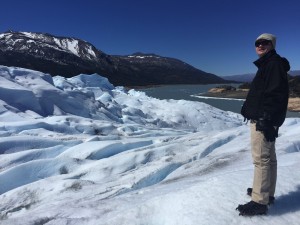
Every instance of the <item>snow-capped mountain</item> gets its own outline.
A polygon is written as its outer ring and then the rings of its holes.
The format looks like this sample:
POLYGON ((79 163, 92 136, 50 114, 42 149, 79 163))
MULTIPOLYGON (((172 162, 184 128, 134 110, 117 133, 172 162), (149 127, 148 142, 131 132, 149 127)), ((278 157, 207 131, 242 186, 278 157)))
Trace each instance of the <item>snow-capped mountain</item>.
POLYGON ((94 47, 94 46, 89 43, 79 39, 64 37, 58 37, 42 33, 18 32, 10 31, 0 34, 0 65, 14 66, 32 69, 52 74, 53 75, 62 75, 71 76, 80 73, 85 73, 92 74, 94 70, 97 70, 100 74, 109 69, 110 60, 108 56, 94 47))
POLYGON ((115 56, 106 54, 87 42, 76 38, 64 37, 59 37, 43 33, 21 32, 8 31, 4 33, 0 34, 0 65, 21 67, 25 68, 32 69, 53 75, 60 75, 66 77, 71 77, 82 73, 87 74, 97 73, 106 76, 114 85, 133 86, 153 85, 162 84, 196 84, 219 83, 226 83, 226 81, 216 75, 204 72, 176 59, 150 54, 137 53, 129 56, 115 56))
POLYGON ((1 48, 4 49, 26 53, 34 54, 38 57, 47 57, 51 50, 58 51, 66 53, 73 54, 83 59, 88 60, 93 60, 97 61, 99 55, 103 54, 92 45, 84 41, 78 39, 63 37, 57 37, 46 34, 25 32, 12 32, 8 33, 0 34, 1 44, 1 48))

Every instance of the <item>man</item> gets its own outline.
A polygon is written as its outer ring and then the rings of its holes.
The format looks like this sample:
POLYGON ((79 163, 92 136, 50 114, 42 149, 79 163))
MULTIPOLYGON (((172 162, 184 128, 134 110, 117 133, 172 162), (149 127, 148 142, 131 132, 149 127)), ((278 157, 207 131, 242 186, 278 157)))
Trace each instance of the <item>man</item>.
POLYGON ((276 45, 276 38, 273 34, 263 33, 255 40, 255 48, 259 59, 253 63, 258 67, 256 75, 253 80, 248 94, 242 108, 241 113, 246 119, 251 121, 250 125, 251 129, 251 149, 254 166, 254 176, 252 188, 248 188, 247 193, 251 196, 252 200, 244 205, 239 205, 236 209, 244 216, 250 216, 266 214, 268 210, 268 205, 273 203, 275 199, 274 197, 277 174, 277 163, 275 149, 275 140, 278 135, 278 129, 283 123, 285 119, 287 108, 289 91, 288 86, 287 72, 290 68, 289 63, 286 59, 278 55, 275 49, 276 45))

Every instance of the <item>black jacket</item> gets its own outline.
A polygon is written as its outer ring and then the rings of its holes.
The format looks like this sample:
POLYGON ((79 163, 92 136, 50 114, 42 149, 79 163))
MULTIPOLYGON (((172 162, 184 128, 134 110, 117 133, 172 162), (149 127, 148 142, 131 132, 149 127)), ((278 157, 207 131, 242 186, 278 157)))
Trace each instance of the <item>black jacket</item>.
POLYGON ((285 120, 287 108, 289 92, 288 83, 287 71, 289 71, 290 67, 288 60, 284 58, 277 54, 275 50, 271 50, 271 51, 253 63, 259 68, 253 80, 248 94, 246 100, 243 105, 241 113, 245 118, 250 119, 257 120, 261 118, 267 117, 271 122, 272 126, 281 126, 285 120))

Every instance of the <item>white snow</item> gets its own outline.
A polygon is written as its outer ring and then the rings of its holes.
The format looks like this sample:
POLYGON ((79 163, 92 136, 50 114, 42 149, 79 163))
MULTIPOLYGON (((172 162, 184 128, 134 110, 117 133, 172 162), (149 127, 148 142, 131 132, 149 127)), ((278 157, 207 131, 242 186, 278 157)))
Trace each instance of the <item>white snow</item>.
POLYGON ((72 39, 62 39, 54 38, 54 41, 59 47, 72 53, 75 55, 79 56, 78 49, 79 51, 78 40, 72 39))
POLYGON ((39 35, 29 32, 20 32, 23 34, 27 37, 30 38, 34 39, 39 37, 39 35))
POLYGON ((161 57, 150 55, 138 56, 140 55, 130 55, 127 57, 132 58, 137 58, 141 59, 148 58, 159 58, 157 59, 161 58, 161 57))
POLYGON ((91 58, 89 59, 97 58, 97 57, 94 51, 91 46, 88 46, 87 51, 89 55, 86 55, 91 58))
POLYGON ((81 75, 68 79, 58 76, 53 78, 46 74, 26 69, 0 66, 0 225, 31 225, 36 224, 59 225, 107 225, 172 225, 283 224, 299 224, 300 210, 300 175, 299 171, 300 155, 300 118, 288 118, 280 130, 280 136, 277 140, 278 180, 275 204, 270 206, 268 216, 241 217, 235 209, 238 204, 249 202, 250 198, 246 194, 246 188, 251 187, 253 171, 250 149, 249 125, 242 123, 243 119, 239 114, 222 111, 204 103, 179 100, 160 100, 146 96, 143 92, 133 90, 127 91, 121 87, 114 87, 106 78, 99 75, 81 75))

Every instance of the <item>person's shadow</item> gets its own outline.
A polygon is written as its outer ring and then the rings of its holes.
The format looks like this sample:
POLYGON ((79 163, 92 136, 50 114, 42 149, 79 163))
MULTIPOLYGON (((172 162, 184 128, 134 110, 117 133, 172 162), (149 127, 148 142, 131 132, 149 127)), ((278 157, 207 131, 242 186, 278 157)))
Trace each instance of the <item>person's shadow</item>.
POLYGON ((294 191, 290 192, 285 195, 279 196, 279 197, 275 199, 275 201, 274 205, 270 206, 269 215, 279 216, 287 213, 291 213, 293 212, 300 211, 300 186, 297 186, 297 189, 294 191))

